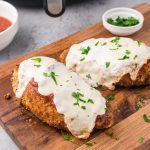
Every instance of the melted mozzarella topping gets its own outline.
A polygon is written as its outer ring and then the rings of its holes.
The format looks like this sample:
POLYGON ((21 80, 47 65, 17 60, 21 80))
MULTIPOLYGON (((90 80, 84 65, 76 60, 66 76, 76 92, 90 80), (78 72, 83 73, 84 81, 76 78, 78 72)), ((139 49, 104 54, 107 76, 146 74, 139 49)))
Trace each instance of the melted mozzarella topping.
POLYGON ((66 65, 68 69, 74 70, 88 83, 93 87, 97 87, 98 85, 102 85, 106 86, 110 89, 114 89, 114 88, 113 84, 118 82, 121 78, 125 74, 129 73, 132 80, 135 80, 137 76, 138 72, 145 63, 147 63, 147 60, 150 59, 150 48, 145 45, 145 44, 138 41, 135 41, 129 38, 118 37, 114 37, 112 38, 108 38, 90 39, 78 44, 74 44, 70 49, 68 54, 66 58, 66 65))
POLYGON ((19 67, 18 74, 19 84, 16 93, 17 98, 21 98, 29 82, 33 79, 38 83, 38 92, 42 95, 47 96, 54 93, 54 98, 53 100, 57 110, 59 113, 64 115, 64 119, 67 126, 71 133, 75 136, 79 138, 88 138, 93 129, 95 125, 96 117, 105 113, 106 104, 105 106, 105 100, 101 94, 96 90, 92 88, 80 77, 77 74, 66 69, 64 65, 51 58, 45 57, 33 57, 33 58, 26 60, 21 63, 19 67))

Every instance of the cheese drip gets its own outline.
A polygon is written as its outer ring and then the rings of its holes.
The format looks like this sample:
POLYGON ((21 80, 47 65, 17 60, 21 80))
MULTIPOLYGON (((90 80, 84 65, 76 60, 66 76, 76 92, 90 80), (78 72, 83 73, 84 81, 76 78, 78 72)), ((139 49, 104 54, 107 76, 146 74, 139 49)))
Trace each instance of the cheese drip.
POLYGON ((16 93, 16 97, 21 98, 29 82, 33 79, 38 85, 38 91, 41 95, 46 96, 51 95, 49 94, 54 94, 54 98, 53 100, 57 110, 59 113, 64 115, 64 120, 70 132, 75 136, 79 138, 88 138, 94 127, 97 116, 105 113, 105 107, 106 109, 105 101, 104 97, 96 90, 92 88, 80 77, 75 73, 66 69, 64 65, 51 58, 45 57, 34 57, 29 59, 22 62, 19 66, 18 74, 19 84, 16 93))
POLYGON ((121 78, 125 74, 129 73, 132 80, 135 80, 137 76, 138 72, 145 63, 147 63, 148 59, 150 59, 150 48, 145 45, 145 44, 138 41, 135 41, 129 38, 119 37, 113 37, 111 38, 103 38, 95 39, 93 38, 85 41, 81 43, 72 45, 66 58, 66 66, 68 69, 75 70, 77 74, 81 76, 84 80, 92 86, 97 87, 98 85, 102 85, 107 87, 110 89, 114 89, 114 84, 118 82, 121 78))

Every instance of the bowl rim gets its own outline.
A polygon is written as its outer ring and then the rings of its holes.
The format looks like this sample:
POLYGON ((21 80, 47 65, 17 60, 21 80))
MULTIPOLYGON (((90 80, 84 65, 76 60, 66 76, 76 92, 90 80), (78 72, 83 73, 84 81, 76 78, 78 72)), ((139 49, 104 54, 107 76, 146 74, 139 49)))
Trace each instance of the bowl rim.
POLYGON ((118 29, 129 29, 136 28, 142 25, 144 21, 144 17, 141 12, 138 11, 134 9, 126 7, 114 7, 116 8, 112 8, 104 12, 103 16, 102 14, 102 19, 103 23, 104 23, 113 28, 118 29), (139 24, 131 26, 124 27, 120 26, 116 26, 108 23, 106 20, 107 16, 106 18, 106 15, 111 12, 116 11, 116 10, 120 10, 120 11, 124 10, 128 12, 129 11, 134 14, 136 13, 140 18, 139 20, 139 24))
MULTIPOLYGON (((8 5, 13 8, 16 14, 16 16, 15 21, 10 25, 12 26, 10 26, 5 30, 1 32, 0 33, 0 37, 3 33, 4 34, 10 30, 14 27, 18 20, 18 12, 16 8, 15 9, 15 5, 14 7, 11 3, 1 0, 3 1, 0 0, 0 4, 3 3, 7 5, 8 5)), ((2 17, 3 17, 3 16, 2 15, 2 17)))

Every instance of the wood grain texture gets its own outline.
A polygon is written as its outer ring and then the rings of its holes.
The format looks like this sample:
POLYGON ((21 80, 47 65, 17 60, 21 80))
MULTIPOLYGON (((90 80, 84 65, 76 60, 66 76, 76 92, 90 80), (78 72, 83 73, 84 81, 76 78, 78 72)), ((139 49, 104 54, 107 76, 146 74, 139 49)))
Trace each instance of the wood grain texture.
MULTIPOLYGON (((64 50, 68 49, 72 44, 77 43, 89 38, 94 37, 110 37, 113 35, 106 31, 100 22, 88 28, 67 37, 63 39, 46 46, 36 51, 34 51, 14 60, 11 61, 6 64, 0 66, 0 123, 19 147, 20 149, 27 150, 59 150, 63 149, 68 150, 81 149, 79 150, 89 149, 84 141, 77 140, 78 144, 73 144, 69 142, 64 141, 58 130, 51 127, 42 122, 33 115, 18 104, 17 104, 13 93, 12 92, 11 81, 10 83, 11 72, 15 65, 21 61, 32 56, 42 55, 54 57, 54 58, 58 59, 60 53, 64 50), (9 92, 13 95, 12 96, 11 100, 5 100, 3 95, 9 92)), ((125 97, 131 100, 135 98, 144 97, 146 106, 137 112, 122 121, 114 126, 113 125, 114 134, 120 139, 116 141, 107 136, 104 132, 100 130, 93 133, 88 142, 96 142, 93 147, 90 147, 90 149, 109 150, 109 149, 122 150, 132 149, 149 150, 150 148, 150 123, 144 122, 142 116, 144 113, 150 116, 150 87, 143 87, 139 89, 121 89, 115 91, 121 94, 120 99, 125 97), (139 143, 138 141, 139 137, 144 137, 145 139, 144 143, 139 143), (128 92, 129 96, 125 96, 128 92)), ((143 28, 138 32, 130 37, 134 39, 143 41, 150 46, 150 4, 142 4, 134 8, 140 11, 144 14, 145 20, 143 28)), ((105 96, 111 91, 106 92, 106 93, 102 91, 105 96)), ((127 114, 125 117, 129 116, 131 114, 127 114)))

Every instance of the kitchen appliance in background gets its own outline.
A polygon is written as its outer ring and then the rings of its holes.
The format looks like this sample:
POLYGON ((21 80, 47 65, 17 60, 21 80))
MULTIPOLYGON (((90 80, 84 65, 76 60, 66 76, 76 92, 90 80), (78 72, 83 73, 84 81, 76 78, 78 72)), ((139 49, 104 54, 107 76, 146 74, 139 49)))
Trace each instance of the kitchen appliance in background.
POLYGON ((90 1, 88 0, 5 0, 11 3, 16 6, 17 5, 25 7, 40 7, 44 6, 44 8, 46 12, 49 16, 56 17, 62 15, 65 10, 65 6, 68 5, 70 5, 84 2, 85 1, 90 1))
POLYGON ((44 0, 44 8, 47 14, 53 17, 56 17, 61 15, 61 13, 62 15, 65 10, 65 0, 44 0))

